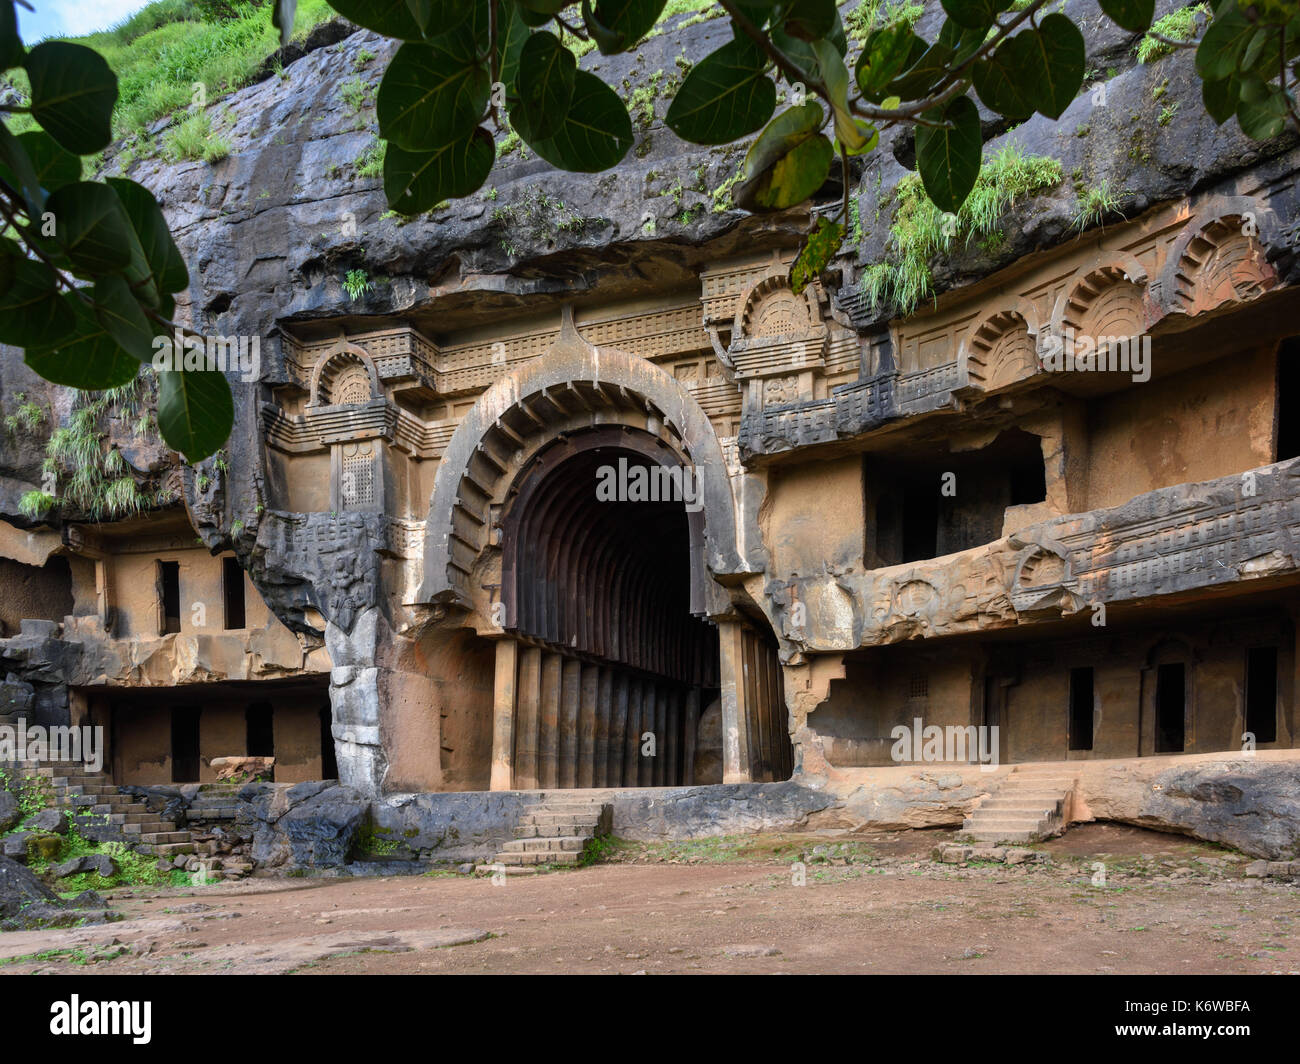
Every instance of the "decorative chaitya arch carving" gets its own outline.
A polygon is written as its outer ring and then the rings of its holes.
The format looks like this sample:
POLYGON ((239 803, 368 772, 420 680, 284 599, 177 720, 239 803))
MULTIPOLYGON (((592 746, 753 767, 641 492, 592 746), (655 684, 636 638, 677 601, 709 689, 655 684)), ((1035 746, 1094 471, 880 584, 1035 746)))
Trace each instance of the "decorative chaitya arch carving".
POLYGON ((1053 320, 1056 333, 1061 336, 1067 328, 1078 334, 1093 336, 1134 336, 1145 332, 1146 313, 1144 307, 1147 272, 1135 258, 1125 255, 1109 257, 1109 261, 1077 272, 1063 290, 1054 310, 1053 320))
POLYGON ((958 353, 958 362, 962 377, 967 385, 986 391, 997 390, 1033 376, 1038 370, 1036 339, 1038 324, 1032 306, 1021 299, 1014 308, 995 312, 975 323, 962 341, 958 353))
POLYGON ((1226 303, 1237 303, 1253 300, 1277 284, 1277 273, 1267 259, 1267 248, 1277 243, 1279 226, 1275 214, 1251 197, 1225 197, 1192 218, 1172 246, 1155 288, 1156 299, 1164 313, 1180 313, 1191 316, 1212 310, 1226 303))
POLYGON ((752 285, 740 298, 732 332, 732 339, 760 340, 781 337, 804 338, 821 323, 820 311, 811 286, 798 296, 792 290, 786 273, 768 275, 752 285))
POLYGON ((321 357, 313 367, 309 389, 309 406, 323 406, 362 402, 382 397, 383 393, 376 364, 364 348, 341 338, 335 349, 321 357))
POLYGON ((471 607, 471 574, 481 554, 492 547, 492 524, 520 470, 549 439, 591 427, 627 424, 669 440, 696 471, 703 497, 703 564, 714 574, 747 571, 737 550, 733 497, 723 452, 708 418, 693 398, 668 374, 647 360, 610 348, 595 348, 578 334, 567 306, 561 333, 550 351, 499 380, 482 395, 454 431, 438 469, 426 525, 424 579, 418 601, 471 607))

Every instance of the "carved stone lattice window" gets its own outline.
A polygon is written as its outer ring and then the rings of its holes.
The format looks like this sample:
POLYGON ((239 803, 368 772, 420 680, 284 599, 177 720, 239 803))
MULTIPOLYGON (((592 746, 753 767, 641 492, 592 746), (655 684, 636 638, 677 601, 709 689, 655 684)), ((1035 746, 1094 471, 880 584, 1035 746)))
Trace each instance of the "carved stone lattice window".
POLYGON ((767 296, 760 305, 754 317, 752 336, 756 338, 767 338, 802 333, 808 329, 808 315, 802 301, 791 292, 778 290, 767 296))
POLYGON ((375 501, 374 464, 374 450, 372 444, 344 444, 341 465, 340 499, 344 510, 364 510, 373 508, 375 501))
POLYGON ((336 405, 368 402, 371 397, 371 387, 369 374, 364 366, 355 363, 341 370, 333 383, 331 391, 331 402, 336 405))

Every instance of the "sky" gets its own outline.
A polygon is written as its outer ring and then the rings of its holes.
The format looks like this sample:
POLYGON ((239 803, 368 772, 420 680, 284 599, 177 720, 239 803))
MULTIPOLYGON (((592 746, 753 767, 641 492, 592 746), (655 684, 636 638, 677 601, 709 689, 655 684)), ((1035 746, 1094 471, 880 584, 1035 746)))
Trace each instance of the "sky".
POLYGON ((146 5, 147 0, 26 0, 35 10, 30 12, 19 3, 15 4, 22 38, 28 46, 47 36, 79 36, 105 29, 121 21, 146 5))

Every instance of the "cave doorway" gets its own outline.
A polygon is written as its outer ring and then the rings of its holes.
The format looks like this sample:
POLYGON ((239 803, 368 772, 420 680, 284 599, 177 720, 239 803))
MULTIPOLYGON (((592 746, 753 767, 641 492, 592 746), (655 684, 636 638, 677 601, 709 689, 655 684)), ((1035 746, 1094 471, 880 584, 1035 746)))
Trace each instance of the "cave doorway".
POLYGON ((524 789, 683 785, 694 782, 701 715, 720 693, 718 630, 705 616, 707 574, 704 567, 702 496, 693 471, 667 443, 648 433, 621 427, 593 429, 560 439, 534 457, 513 486, 502 525, 501 621, 508 638, 497 646, 498 706, 505 691, 512 723, 507 740, 494 739, 494 773, 501 762, 510 765, 508 783, 495 774, 493 785, 524 789))

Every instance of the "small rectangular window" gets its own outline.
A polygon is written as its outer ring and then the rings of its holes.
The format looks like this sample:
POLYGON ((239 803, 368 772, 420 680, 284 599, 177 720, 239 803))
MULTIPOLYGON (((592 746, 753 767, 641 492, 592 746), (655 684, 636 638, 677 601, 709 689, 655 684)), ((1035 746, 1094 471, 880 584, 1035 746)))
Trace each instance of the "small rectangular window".
POLYGON ((1256 743, 1275 742, 1277 737, 1277 694, 1278 652, 1276 647, 1248 648, 1247 656, 1245 696, 1246 700, 1245 730, 1253 735, 1256 743))
POLYGON ((1069 750, 1093 750, 1094 704, 1094 671, 1092 667, 1072 668, 1070 672, 1069 737, 1069 750))
POLYGON ((158 561, 157 584, 159 602, 160 634, 180 633, 181 628, 179 576, 179 561, 158 561))
POLYGON ((224 628, 228 630, 245 628, 245 580, 244 571, 235 557, 223 557, 224 628))

